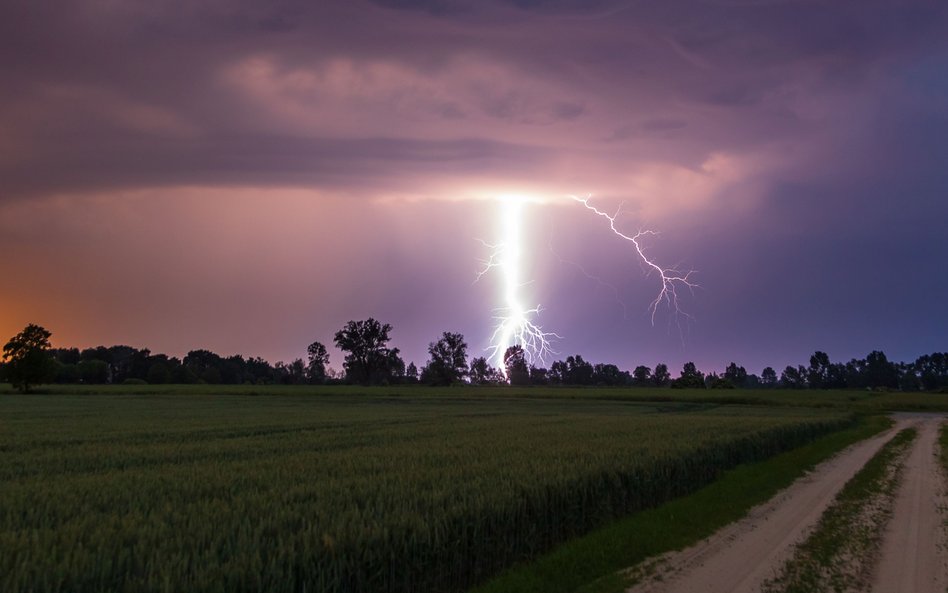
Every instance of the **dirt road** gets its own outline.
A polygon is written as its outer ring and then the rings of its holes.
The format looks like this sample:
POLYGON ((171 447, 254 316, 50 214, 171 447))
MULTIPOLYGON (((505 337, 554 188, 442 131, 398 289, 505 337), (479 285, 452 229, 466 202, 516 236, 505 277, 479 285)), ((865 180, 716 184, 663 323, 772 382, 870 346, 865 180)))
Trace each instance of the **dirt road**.
MULTIPOLYGON (((765 580, 773 577, 791 555, 796 544, 804 539, 843 486, 881 447, 896 431, 911 425, 929 422, 915 417, 902 416, 897 419, 895 428, 884 434, 854 445, 822 464, 767 503, 752 510, 746 518, 721 530, 708 539, 686 550, 667 555, 659 565, 655 576, 629 590, 635 593, 690 593, 694 592, 749 593, 757 591, 765 580)), ((938 420, 931 420, 936 434, 938 420)), ((930 458, 932 442, 928 441, 930 458)), ((940 527, 941 522, 928 521, 940 527)), ((889 591, 897 589, 878 589, 889 591)))
POLYGON ((919 435, 906 461, 903 482, 898 491, 892 517, 887 528, 874 580, 873 591, 881 593, 925 593, 944 592, 948 586, 948 568, 946 564, 945 531, 939 506, 944 505, 944 480, 939 467, 938 454, 938 429, 942 418, 922 419, 918 424, 919 435))

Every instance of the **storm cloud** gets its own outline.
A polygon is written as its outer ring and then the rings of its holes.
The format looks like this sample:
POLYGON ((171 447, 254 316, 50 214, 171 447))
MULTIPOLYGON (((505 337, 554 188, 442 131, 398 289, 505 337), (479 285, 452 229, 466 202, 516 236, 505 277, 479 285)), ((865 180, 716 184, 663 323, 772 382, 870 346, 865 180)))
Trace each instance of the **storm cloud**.
POLYGON ((472 286, 485 241, 496 231, 491 197, 520 192, 551 203, 530 208, 532 298, 544 304, 544 325, 565 336, 557 350, 628 365, 695 360, 713 371, 733 359, 753 370, 800 361, 817 348, 840 360, 882 348, 896 360, 943 348, 948 319, 944 312, 948 157, 948 8, 932 2, 779 1, 243 2, 33 2, 5 0, 0 21, 0 274, 12 281, 0 293, 0 330, 11 334, 31 320, 51 327, 58 344, 129 342, 179 354, 195 346, 281 359, 298 356, 313 338, 324 341, 349 318, 373 315, 394 323, 396 344, 420 364, 427 343, 444 330, 465 332, 475 351, 487 344, 495 289, 488 278, 472 286), (653 328, 646 310, 656 288, 624 248, 560 198, 588 192, 610 209, 623 204, 622 224, 663 231, 648 247, 655 258, 699 270, 701 283, 681 327, 668 311, 653 328))

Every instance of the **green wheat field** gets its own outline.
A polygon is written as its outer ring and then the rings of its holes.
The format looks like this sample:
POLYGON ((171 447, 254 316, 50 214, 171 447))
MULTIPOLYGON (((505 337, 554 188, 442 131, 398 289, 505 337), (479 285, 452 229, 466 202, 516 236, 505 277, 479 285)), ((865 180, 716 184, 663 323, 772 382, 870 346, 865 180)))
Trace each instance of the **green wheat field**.
POLYGON ((623 516, 698 489, 737 464, 766 458, 853 423, 854 415, 843 407, 752 406, 699 401, 630 402, 605 389, 601 400, 590 390, 571 398, 565 390, 556 397, 502 396, 470 389, 436 395, 422 388, 407 391, 371 390, 357 396, 350 390, 315 393, 278 389, 268 395, 182 392, 136 394, 127 389, 105 393, 16 395, 6 391, 0 402, 0 591, 463 591, 504 569, 623 516))

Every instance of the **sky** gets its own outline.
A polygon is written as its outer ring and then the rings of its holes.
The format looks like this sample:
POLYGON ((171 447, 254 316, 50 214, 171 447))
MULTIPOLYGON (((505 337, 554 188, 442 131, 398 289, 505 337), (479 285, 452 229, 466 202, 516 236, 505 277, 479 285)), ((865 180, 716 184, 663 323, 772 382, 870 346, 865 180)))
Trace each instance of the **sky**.
MULTIPOLYGON (((521 299, 542 309, 535 322, 557 335, 554 360, 573 354, 627 368, 693 361, 708 372, 735 361, 752 371, 806 362, 815 349, 843 361, 880 349, 897 361, 948 348, 948 3, 910 0, 574 0, 400 1, 98 0, 47 2, 0 0, 0 336, 11 336, 31 321, 52 330, 54 346, 131 345, 180 356, 197 347, 282 361, 301 357, 314 339, 327 344, 348 320, 372 317, 393 325, 392 340, 408 361, 424 364, 427 345, 445 331, 464 333, 472 356, 488 348, 503 290, 501 273, 476 277, 501 237, 505 201, 523 199, 521 299), (629 235, 647 228, 646 254, 660 266, 693 272, 696 290, 680 292, 680 313, 667 306, 649 310, 662 285, 624 241, 570 195, 587 197, 629 235)), ((330 347, 331 366, 341 368, 342 353, 330 347)))

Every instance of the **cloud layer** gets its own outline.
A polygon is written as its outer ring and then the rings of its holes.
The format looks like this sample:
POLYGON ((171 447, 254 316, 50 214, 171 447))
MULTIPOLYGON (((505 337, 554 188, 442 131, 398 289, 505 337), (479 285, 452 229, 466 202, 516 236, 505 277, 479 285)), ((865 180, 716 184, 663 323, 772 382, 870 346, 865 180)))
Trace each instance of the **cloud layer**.
POLYGON ((944 267, 948 140, 948 8, 929 2, 842 1, 498 2, 75 2, 51 6, 11 0, 0 23, 0 240, 2 277, 19 279, 0 294, 0 330, 12 333, 29 320, 47 324, 66 343, 133 342, 179 353, 193 345, 286 359, 355 316, 386 317, 407 354, 421 363, 426 343, 443 330, 463 331, 477 350, 487 337, 496 286, 471 284, 485 240, 497 231, 491 197, 517 192, 557 202, 531 209, 533 283, 524 291, 546 306, 544 322, 567 338, 559 349, 626 365, 695 359, 716 368, 733 359, 756 366, 797 361, 818 347, 841 359, 881 347, 898 359, 941 348, 948 324, 944 267), (703 288, 689 305, 694 318, 682 336, 670 317, 652 328, 646 310, 656 288, 622 246, 561 199, 568 193, 591 193, 610 209, 624 204, 623 225, 663 230, 650 247, 655 258, 699 269, 703 288))

